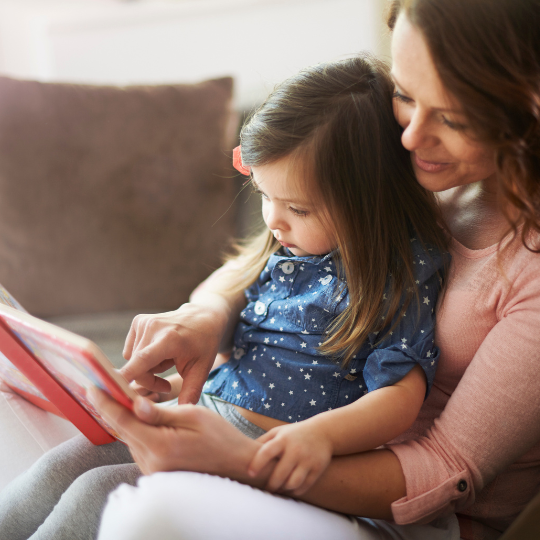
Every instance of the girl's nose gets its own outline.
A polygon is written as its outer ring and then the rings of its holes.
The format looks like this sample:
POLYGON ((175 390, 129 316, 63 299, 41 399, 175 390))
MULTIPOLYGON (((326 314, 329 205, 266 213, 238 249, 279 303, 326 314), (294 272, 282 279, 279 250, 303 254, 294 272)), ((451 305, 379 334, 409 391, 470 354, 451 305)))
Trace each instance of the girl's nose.
POLYGON ((265 216, 265 221, 268 228, 272 230, 283 230, 286 226, 286 221, 283 217, 280 211, 273 205, 269 203, 269 208, 266 209, 265 216))

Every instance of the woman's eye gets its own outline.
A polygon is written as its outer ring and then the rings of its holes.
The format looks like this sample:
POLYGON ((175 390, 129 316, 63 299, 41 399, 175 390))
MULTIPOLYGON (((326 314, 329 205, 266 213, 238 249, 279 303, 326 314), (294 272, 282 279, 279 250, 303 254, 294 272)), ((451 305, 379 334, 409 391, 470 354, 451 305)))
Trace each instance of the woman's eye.
POLYGON ((306 217, 308 214, 308 212, 304 210, 300 210, 293 207, 289 207, 292 213, 300 217, 306 217))
POLYGON ((399 101, 404 103, 408 103, 412 102, 412 99, 408 97, 405 96, 396 90, 394 90, 393 97, 395 99, 399 101))
POLYGON ((451 129, 457 131, 461 131, 466 129, 466 127, 464 124, 453 122, 449 120, 444 116, 442 116, 442 121, 444 125, 445 125, 451 129))

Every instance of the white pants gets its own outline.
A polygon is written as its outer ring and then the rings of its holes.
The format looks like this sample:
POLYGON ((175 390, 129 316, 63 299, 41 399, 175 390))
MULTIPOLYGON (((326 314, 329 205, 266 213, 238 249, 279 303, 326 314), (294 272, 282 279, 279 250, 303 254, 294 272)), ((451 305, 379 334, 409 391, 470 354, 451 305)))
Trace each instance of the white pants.
MULTIPOLYGON (((455 516, 425 526, 415 525, 400 526, 380 520, 355 520, 308 504, 263 492, 227 479, 197 473, 174 472, 157 474, 141 478, 137 489, 125 484, 112 493, 103 517, 99 540, 216 540, 277 540, 300 539, 320 540, 459 540, 459 527, 455 516)), ((0 490, 50 449, 77 434, 78 430, 67 421, 41 410, 10 391, 0 383, 0 490)))
POLYGON ((158 540, 370 540, 459 540, 459 526, 455 516, 426 525, 412 525, 400 526, 381 520, 358 520, 301 502, 278 496, 226 479, 199 473, 185 472, 157 473, 140 479, 137 487, 122 485, 109 496, 109 501, 103 516, 98 540, 146 540, 150 538, 158 540))
POLYGON ((26 470, 40 457, 50 449, 80 433, 70 422, 40 409, 13 393, 0 380, 0 491, 4 488, 10 481, 26 470))

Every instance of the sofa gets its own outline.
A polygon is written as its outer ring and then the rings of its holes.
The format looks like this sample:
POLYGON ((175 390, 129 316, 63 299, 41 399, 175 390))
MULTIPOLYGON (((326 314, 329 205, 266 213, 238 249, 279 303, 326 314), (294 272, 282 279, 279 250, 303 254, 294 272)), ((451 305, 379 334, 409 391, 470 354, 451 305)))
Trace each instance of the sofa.
POLYGON ((190 291, 218 266, 231 238, 245 232, 251 206, 242 189, 242 181, 231 167, 231 151, 237 140, 239 115, 232 109, 233 81, 227 77, 194 84, 117 87, 48 83, 0 77, 0 281, 29 312, 94 340, 118 367, 123 363, 122 346, 134 314, 173 310, 188 299, 190 291))

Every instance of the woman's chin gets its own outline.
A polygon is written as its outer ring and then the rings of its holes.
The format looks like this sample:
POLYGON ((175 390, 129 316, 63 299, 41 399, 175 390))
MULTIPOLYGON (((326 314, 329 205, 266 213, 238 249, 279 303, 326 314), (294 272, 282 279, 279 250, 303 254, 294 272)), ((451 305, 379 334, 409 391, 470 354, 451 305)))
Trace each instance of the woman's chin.
POLYGON ((436 172, 431 172, 421 169, 413 161, 413 167, 418 183, 427 190, 433 192, 441 192, 467 183, 469 182, 460 182, 456 174, 452 172, 449 168, 436 172))

